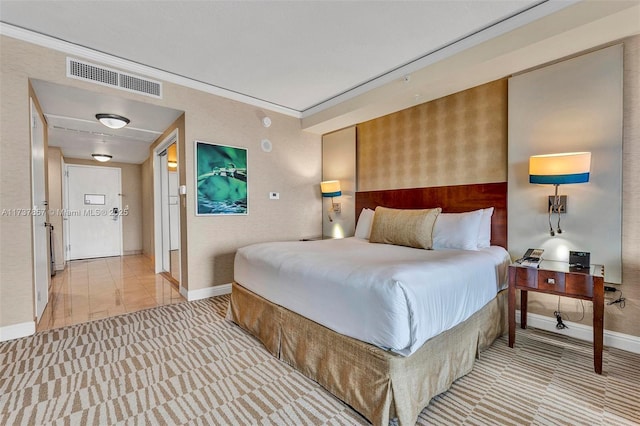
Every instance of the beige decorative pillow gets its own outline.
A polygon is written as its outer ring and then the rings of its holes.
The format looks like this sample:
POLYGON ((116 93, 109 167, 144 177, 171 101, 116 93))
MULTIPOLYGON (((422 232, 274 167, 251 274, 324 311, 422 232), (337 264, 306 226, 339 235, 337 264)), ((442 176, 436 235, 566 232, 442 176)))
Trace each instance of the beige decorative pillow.
POLYGON ((413 210, 415 209, 394 209, 382 207, 376 207, 370 237, 370 243, 380 243, 407 246, 416 248, 431 249, 433 228, 437 217, 441 211, 441 208, 425 209, 413 210))

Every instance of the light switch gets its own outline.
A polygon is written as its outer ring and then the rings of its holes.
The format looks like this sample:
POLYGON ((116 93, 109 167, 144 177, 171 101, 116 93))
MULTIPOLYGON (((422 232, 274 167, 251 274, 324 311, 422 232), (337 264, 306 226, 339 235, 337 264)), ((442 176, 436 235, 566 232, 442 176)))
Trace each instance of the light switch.
POLYGON ((273 200, 278 200, 279 198, 279 193, 277 192, 270 192, 269 194, 269 198, 273 200))

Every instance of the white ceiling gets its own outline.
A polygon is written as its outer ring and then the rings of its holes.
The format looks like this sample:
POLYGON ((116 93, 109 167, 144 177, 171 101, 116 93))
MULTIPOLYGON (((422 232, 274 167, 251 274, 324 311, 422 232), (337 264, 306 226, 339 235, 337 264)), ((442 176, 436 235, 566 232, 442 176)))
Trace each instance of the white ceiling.
MULTIPOLYGON (((58 43, 60 51, 83 51, 88 59, 143 76, 177 83, 301 118, 303 129, 321 134, 367 120, 573 54, 640 31, 640 0, 553 0, 275 1, 27 1, 0 0, 0 33, 37 42, 30 34, 46 35, 43 46, 58 43)), ((92 149, 112 154, 116 161, 140 163, 146 158, 149 143, 182 112, 61 87, 40 81, 34 86, 50 125, 50 144, 61 147, 67 157, 89 158, 92 149), (119 113, 133 120, 127 128, 115 132, 96 124, 93 115, 98 112, 119 113)))
POLYGON ((378 1, 135 1, 120 2, 100 1, 11 1, 1 0, 0 19, 4 22, 131 61, 169 72, 296 111, 302 112, 507 18, 544 1, 536 0, 378 1))
POLYGON ((149 156, 149 146, 183 113, 181 111, 130 100, 39 80, 32 80, 32 84, 48 124, 48 145, 62 148, 63 155, 68 158, 91 159, 92 152, 113 155, 113 161, 140 164, 149 156), (94 118, 97 113, 119 114, 128 118, 132 121, 125 128, 114 130, 103 125, 94 118))

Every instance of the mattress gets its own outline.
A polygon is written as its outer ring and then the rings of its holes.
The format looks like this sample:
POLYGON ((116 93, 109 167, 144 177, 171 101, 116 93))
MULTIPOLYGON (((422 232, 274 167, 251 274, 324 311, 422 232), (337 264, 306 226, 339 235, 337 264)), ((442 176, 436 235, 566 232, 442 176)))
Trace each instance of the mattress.
POLYGON ((416 351, 424 342, 464 321, 494 298, 499 290, 506 286, 509 255, 503 248, 494 246, 476 251, 454 250, 425 250, 385 244, 374 244, 359 238, 298 242, 277 242, 256 244, 239 249, 235 257, 234 280, 249 290, 276 304, 284 307, 339 333, 406 356, 416 351))

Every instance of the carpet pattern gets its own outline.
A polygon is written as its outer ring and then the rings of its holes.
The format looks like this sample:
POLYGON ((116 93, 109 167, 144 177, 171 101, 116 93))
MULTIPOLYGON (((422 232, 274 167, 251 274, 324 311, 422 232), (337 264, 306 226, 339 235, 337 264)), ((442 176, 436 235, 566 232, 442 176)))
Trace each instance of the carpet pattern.
POLYGON ((608 347, 603 348, 603 375, 598 375, 593 370, 593 349, 591 343, 535 329, 522 330, 518 328, 515 348, 511 349, 507 344, 507 335, 500 338, 477 360, 471 373, 456 381, 448 391, 434 398, 418 419, 419 425, 501 425, 640 425, 640 355, 608 347))
MULTIPOLYGON (((33 336, 0 344, 0 424, 83 424, 107 424, 346 425, 366 424, 365 420, 318 385, 269 355, 261 344, 224 318, 229 296, 165 306, 111 318, 39 333, 33 336)), ((482 354, 471 373, 455 382, 449 391, 433 399, 420 415, 417 424, 540 425, 564 424, 609 425, 640 424, 640 355, 605 347, 602 377, 592 372, 591 346, 587 343, 531 329, 518 331, 516 348, 509 349, 503 337, 482 354)))
POLYGON ((165 306, 98 321, 49 331, 0 345, 0 424, 21 424, 40 425, 54 422, 58 424, 226 424, 316 424, 349 425, 363 423, 359 415, 320 387, 269 355, 258 342, 224 318, 229 296, 165 306))

